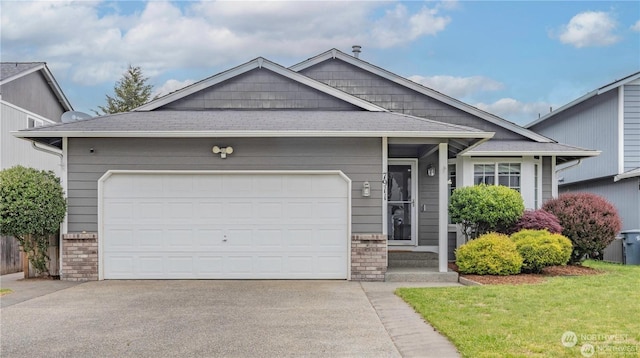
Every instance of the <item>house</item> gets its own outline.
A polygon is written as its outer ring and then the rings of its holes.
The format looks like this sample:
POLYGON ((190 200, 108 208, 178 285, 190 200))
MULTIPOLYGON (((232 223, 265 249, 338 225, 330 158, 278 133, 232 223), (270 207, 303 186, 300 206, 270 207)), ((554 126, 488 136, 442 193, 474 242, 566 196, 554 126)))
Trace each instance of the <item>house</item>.
POLYGON ((640 71, 596 89, 529 124, 528 128, 562 142, 573 145, 594 147, 602 152, 600 156, 582 161, 577 161, 559 169, 558 182, 559 192, 591 192, 607 198, 619 211, 623 224, 623 230, 640 229, 640 71))
POLYGON ((384 280, 389 251, 435 252, 438 270, 444 273, 460 238, 455 226, 449 224, 447 209, 451 188, 480 183, 507 185, 520 191, 528 208, 535 208, 556 194, 555 173, 556 165, 599 154, 595 151, 565 145, 449 97, 338 50, 333 49, 288 68, 260 57, 155 100, 130 112, 17 132, 15 136, 62 149, 67 171, 65 181, 69 198, 69 213, 63 248, 63 279, 215 278, 234 279, 331 279, 384 280))
MULTIPOLYGON (((18 165, 53 171, 58 176, 62 175, 61 161, 62 151, 57 148, 30 143, 14 137, 10 132, 28 128, 32 128, 60 122, 61 114, 73 109, 47 66, 45 62, 1 62, 0 70, 0 170, 9 168, 18 165)), ((0 274, 22 271, 17 243, 14 238, 2 237, 2 249, 3 253, 0 274)))

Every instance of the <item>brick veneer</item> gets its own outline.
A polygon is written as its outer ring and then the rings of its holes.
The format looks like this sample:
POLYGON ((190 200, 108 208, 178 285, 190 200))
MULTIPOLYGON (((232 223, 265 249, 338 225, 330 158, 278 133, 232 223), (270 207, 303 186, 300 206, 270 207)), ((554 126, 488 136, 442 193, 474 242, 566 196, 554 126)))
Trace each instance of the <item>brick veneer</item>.
POLYGON ((63 235, 62 252, 62 262, 61 279, 71 281, 85 281, 98 280, 98 235, 95 233, 72 233, 63 235))
POLYGON ((387 236, 382 234, 353 234, 351 240, 351 279, 361 281, 384 281, 387 268, 387 236))

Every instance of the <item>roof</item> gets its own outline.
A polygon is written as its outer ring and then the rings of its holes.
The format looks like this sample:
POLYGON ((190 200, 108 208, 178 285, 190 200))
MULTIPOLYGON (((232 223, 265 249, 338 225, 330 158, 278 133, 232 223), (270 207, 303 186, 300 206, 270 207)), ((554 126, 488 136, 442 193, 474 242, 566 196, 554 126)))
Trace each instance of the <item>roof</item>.
POLYGON ((169 103, 185 97, 239 75, 258 68, 264 68, 295 81, 349 103, 368 111, 389 111, 384 108, 362 99, 339 90, 335 88, 290 70, 282 66, 261 57, 259 57, 253 60, 190 85, 179 90, 154 100, 133 110, 136 111, 149 111, 157 109, 169 103))
POLYGON ((472 128, 444 123, 392 112, 338 111, 305 111, 287 110, 265 111, 223 111, 157 111, 145 112, 135 111, 99 117, 68 123, 63 123, 12 132, 16 137, 33 139, 46 144, 59 146, 60 138, 67 137, 181 137, 187 138, 200 137, 379 137, 454 138, 487 139, 493 136, 493 132, 485 132, 472 128))
POLYGON ((625 179, 637 177, 640 177, 640 168, 635 168, 637 169, 630 170, 621 174, 615 176, 614 178, 614 182, 616 182, 625 179))
POLYGON ((484 111, 432 89, 412 81, 406 78, 393 73, 355 57, 344 53, 335 48, 290 67, 290 69, 297 72, 305 69, 330 59, 339 59, 343 61, 384 78, 442 102, 511 131, 538 142, 553 142, 553 140, 544 136, 522 127, 514 123, 484 111))
POLYGON ((484 142, 462 154, 466 156, 534 156, 539 155, 556 156, 561 157, 560 163, 577 159, 589 157, 597 156, 602 152, 558 143, 543 143, 520 140, 492 140, 484 142))
POLYGON ((0 62, 0 86, 8 83, 37 71, 41 71, 47 82, 51 88, 54 94, 58 99, 64 108, 68 111, 72 111, 73 108, 55 79, 45 62, 0 62))
POLYGON ((617 88, 635 80, 640 79, 640 71, 639 71, 620 79, 614 81, 588 93, 581 97, 551 112, 528 124, 524 127, 530 128, 539 124, 591 98, 595 96, 603 94, 613 89, 617 88))

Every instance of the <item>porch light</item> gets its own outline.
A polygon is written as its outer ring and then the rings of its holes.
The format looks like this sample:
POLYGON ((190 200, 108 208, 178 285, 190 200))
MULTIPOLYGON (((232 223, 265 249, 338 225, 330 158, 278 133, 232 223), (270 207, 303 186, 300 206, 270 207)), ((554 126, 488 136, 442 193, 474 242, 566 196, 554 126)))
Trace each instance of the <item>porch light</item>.
POLYGON ((435 176, 436 172, 436 171, 435 167, 431 164, 429 164, 427 168, 427 174, 430 178, 431 177, 435 176))

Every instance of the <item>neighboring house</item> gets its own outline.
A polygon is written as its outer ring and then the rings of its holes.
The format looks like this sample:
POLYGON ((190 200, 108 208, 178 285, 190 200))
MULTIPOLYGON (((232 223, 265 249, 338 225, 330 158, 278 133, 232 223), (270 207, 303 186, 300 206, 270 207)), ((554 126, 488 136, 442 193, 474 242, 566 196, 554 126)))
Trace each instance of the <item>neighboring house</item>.
POLYGON ((571 164, 557 175, 560 192, 590 192, 603 196, 617 207, 623 222, 623 230, 640 229, 640 71, 599 88, 561 107, 531 123, 527 127, 564 143, 580 146, 594 147, 603 153, 598 157, 571 164))
POLYGON ((18 132, 16 136, 62 149, 67 166, 69 213, 62 276, 66 279, 212 278, 356 279, 361 280, 384 280, 388 250, 437 252, 439 270, 446 273, 448 259, 453 259, 453 250, 459 243, 455 227, 448 222, 448 197, 453 187, 481 183, 507 185, 520 191, 527 207, 535 208, 555 194, 555 165, 595 155, 599 152, 562 144, 334 49, 287 69, 261 57, 157 99, 130 112, 18 132), (72 242, 74 251, 65 251, 72 242))
MULTIPOLYGON (((10 132, 28 128, 33 128, 59 122, 62 114, 72 108, 47 66, 44 62, 1 62, 0 70, 0 170, 19 165, 52 171, 60 177, 62 173, 62 151, 48 146, 36 145, 14 137, 10 132)), ((15 238, 3 238, 3 245, 2 266, 2 273, 21 271, 22 267, 18 264, 12 264, 18 248, 14 248, 15 238)))

